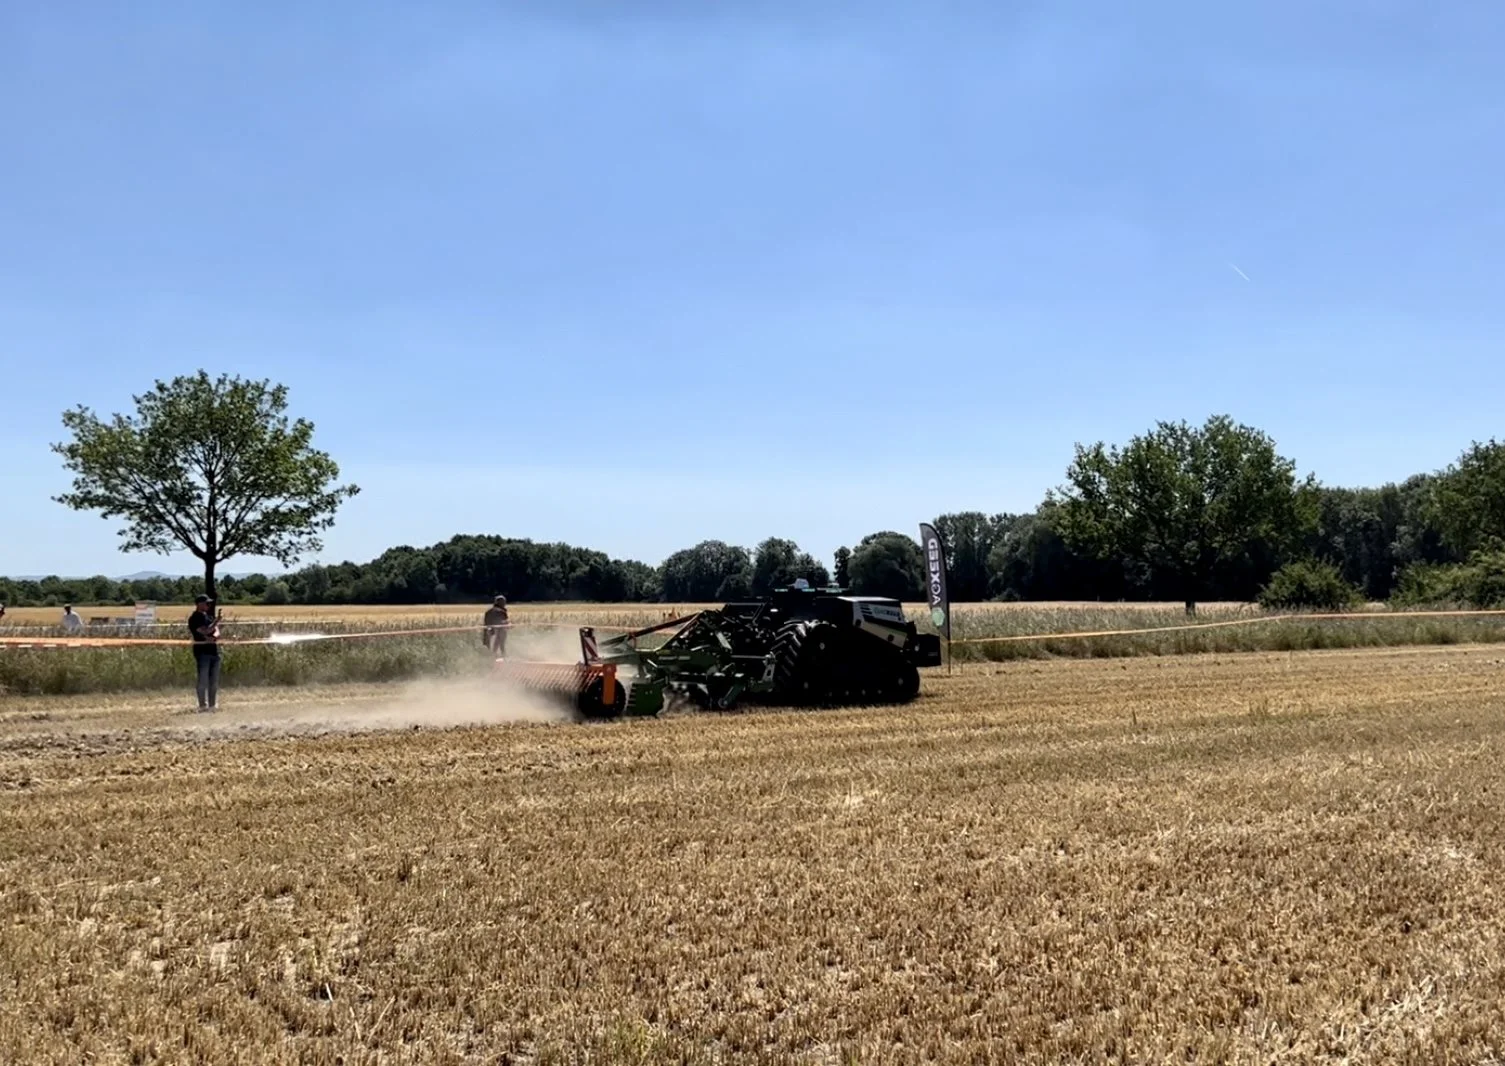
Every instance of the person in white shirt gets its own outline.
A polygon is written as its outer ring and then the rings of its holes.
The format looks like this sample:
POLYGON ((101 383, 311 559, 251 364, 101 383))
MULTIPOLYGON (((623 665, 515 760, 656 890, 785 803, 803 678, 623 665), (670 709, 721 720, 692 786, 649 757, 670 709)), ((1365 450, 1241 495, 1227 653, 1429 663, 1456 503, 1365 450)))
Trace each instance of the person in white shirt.
POLYGON ((83 629, 83 623, 81 617, 74 612, 71 604, 65 606, 62 624, 64 630, 70 633, 77 633, 83 629))

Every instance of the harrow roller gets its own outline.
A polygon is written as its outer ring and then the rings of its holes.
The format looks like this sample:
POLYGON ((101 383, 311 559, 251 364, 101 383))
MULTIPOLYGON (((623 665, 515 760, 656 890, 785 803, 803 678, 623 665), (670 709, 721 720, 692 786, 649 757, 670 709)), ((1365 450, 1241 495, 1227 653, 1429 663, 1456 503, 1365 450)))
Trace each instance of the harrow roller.
POLYGON ((584 719, 611 719, 630 714, 655 714, 659 708, 653 700, 642 698, 629 702, 629 686, 618 677, 619 664, 600 661, 596 653, 594 633, 589 627, 581 629, 582 663, 539 662, 498 658, 493 663, 492 680, 521 690, 549 695, 571 707, 584 719))
POLYGON ((584 718, 606 718, 620 716, 625 704, 626 690, 616 679, 614 666, 598 665, 515 662, 496 660, 492 673, 493 679, 523 690, 561 696, 573 704, 584 718))

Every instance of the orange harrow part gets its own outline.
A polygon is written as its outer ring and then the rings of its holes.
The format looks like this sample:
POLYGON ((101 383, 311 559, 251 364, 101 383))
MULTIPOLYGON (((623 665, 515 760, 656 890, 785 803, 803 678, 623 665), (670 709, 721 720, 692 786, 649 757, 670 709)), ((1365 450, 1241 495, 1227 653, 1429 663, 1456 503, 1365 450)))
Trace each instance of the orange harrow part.
POLYGON ((617 680, 617 664, 600 662, 594 630, 589 626, 580 629, 582 661, 577 663, 510 661, 500 657, 494 659, 492 675, 495 680, 529 690, 568 697, 578 712, 586 718, 614 718, 624 714, 627 696, 626 688, 617 680))
POLYGON ((575 696, 586 691, 598 679, 602 684, 602 699, 608 706, 615 700, 616 668, 615 664, 570 664, 498 660, 494 661, 492 674, 494 678, 530 690, 553 692, 575 696))

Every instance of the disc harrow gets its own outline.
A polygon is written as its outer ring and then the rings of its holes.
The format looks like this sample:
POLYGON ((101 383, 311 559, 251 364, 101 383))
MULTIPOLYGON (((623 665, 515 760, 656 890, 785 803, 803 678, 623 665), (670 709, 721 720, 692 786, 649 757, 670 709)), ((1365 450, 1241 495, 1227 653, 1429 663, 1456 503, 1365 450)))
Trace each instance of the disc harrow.
POLYGON ((609 719, 632 715, 657 713, 658 707, 644 708, 629 703, 629 687, 619 677, 618 663, 602 662, 597 654, 593 628, 581 628, 582 661, 578 663, 559 663, 495 658, 492 668, 492 679, 501 684, 529 692, 545 694, 570 707, 583 719, 609 719))

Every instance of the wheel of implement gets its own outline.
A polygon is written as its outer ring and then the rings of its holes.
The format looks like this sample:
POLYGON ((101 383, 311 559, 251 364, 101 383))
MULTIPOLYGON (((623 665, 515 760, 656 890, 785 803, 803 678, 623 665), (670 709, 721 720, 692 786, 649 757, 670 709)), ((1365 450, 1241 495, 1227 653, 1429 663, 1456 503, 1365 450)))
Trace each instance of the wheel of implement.
POLYGON ((626 686, 619 680, 614 683, 614 697, 608 705, 604 699, 604 680, 596 677, 583 689, 577 698, 577 708, 584 719, 599 720, 621 718, 625 712, 627 697, 626 686))
POLYGON ((786 624, 779 628, 773 643, 773 653, 775 657, 775 693, 777 699, 794 703, 800 702, 807 680, 802 669, 802 652, 805 636, 811 624, 797 621, 786 624))
POLYGON ((838 629, 829 622, 817 621, 805 625, 790 674, 793 682, 790 699, 795 705, 820 707, 842 702, 841 694, 844 652, 838 629))

